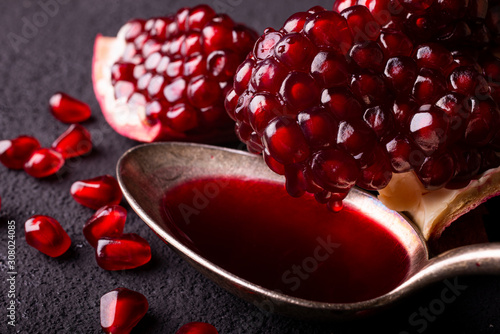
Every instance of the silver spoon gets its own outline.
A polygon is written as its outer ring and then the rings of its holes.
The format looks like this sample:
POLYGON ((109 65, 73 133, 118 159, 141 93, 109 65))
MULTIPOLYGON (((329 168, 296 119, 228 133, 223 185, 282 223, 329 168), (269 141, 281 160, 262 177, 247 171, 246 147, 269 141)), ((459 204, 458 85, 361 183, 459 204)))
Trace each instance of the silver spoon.
POLYGON ((389 292, 377 298, 353 303, 328 303, 302 299, 265 288, 241 278, 209 261, 173 233, 172 226, 166 223, 159 203, 168 189, 185 181, 198 178, 223 175, 280 182, 284 182, 284 178, 272 172, 259 157, 245 152, 229 149, 189 143, 158 143, 138 146, 125 153, 117 164, 117 177, 125 197, 139 217, 161 238, 195 268, 212 280, 235 295, 267 311, 300 318, 315 319, 344 320, 370 314, 392 305, 419 289, 441 280, 461 275, 484 274, 500 274, 500 243, 477 244, 454 249, 430 259, 427 246, 418 229, 402 215, 383 206, 374 196, 354 188, 344 202, 369 216, 391 231, 405 249, 409 257, 409 269, 404 282, 389 292))

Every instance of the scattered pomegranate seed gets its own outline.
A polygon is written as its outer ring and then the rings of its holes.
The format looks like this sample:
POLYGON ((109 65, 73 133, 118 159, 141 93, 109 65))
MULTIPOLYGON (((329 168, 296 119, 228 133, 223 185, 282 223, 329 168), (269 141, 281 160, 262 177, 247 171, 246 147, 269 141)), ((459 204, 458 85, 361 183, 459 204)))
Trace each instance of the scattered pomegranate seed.
POLYGON ((96 210, 106 205, 110 205, 119 204, 122 198, 122 193, 118 183, 115 178, 109 175, 105 175, 94 178, 75 182, 71 187, 70 192, 76 202, 82 205, 90 208, 96 210))
POLYGON ((103 295, 100 300, 100 318, 101 326, 105 333, 116 334, 127 334, 131 332, 133 328, 137 325, 147 312, 149 305, 145 296, 138 292, 124 288, 118 288, 103 295))
POLYGON ((58 152, 54 150, 46 148, 42 148, 36 150, 31 156, 28 161, 24 165, 24 170, 30 175, 37 178, 41 178, 49 176, 54 174, 59 171, 65 162, 64 157, 58 152))
POLYGON ((25 226, 25 237, 28 244, 46 255, 53 257, 58 257, 65 253, 69 248, 71 244, 71 239, 57 220, 48 216, 36 215, 26 221, 25 226))
POLYGON ((113 271, 131 269, 141 266, 149 262, 151 258, 151 249, 149 243, 145 239, 134 233, 124 234, 118 237, 105 237, 98 240, 96 251, 96 259, 99 266, 103 269, 113 271))
POLYGON ((4 140, 0 141, 0 162, 6 166, 7 168, 20 170, 23 169, 24 165, 29 159, 35 150, 40 149, 40 144, 36 138, 29 136, 20 136, 16 138, 11 140, 4 140))
POLYGON ((97 248, 98 240, 104 237, 115 237, 120 236, 123 232, 124 227, 127 215, 126 209, 118 205, 106 205, 95 212, 92 216, 86 223, 83 228, 83 233, 86 239, 92 247, 97 248))
POLYGON ((216 328, 210 324, 202 322, 192 322, 184 325, 175 333, 178 334, 218 334, 218 332, 216 328))
POLYGON ((58 92, 51 97, 49 103, 51 112, 55 118, 64 123, 79 123, 85 121, 91 117, 91 111, 89 106, 83 102, 72 97, 62 92, 58 92))
POLYGON ((67 159, 79 156, 86 154, 91 151, 92 147, 92 143, 90 133, 82 126, 78 124, 72 124, 63 134, 52 143, 52 148, 62 154, 65 159, 67 159))

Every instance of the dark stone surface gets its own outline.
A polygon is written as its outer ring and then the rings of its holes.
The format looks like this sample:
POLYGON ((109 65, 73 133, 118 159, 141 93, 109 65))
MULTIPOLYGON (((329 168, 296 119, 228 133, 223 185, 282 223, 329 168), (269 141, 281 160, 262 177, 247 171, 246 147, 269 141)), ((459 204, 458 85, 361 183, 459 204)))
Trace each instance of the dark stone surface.
MULTIPOLYGON (((242 333, 398 333, 402 332, 417 333, 424 331, 428 333, 500 333, 500 279, 495 277, 460 278, 458 282, 468 288, 436 315, 427 319, 418 314, 410 323, 409 318, 422 307, 436 306, 445 285, 438 284, 405 301, 405 303, 371 319, 343 324, 332 324, 305 322, 267 314, 229 294, 196 272, 155 236, 130 209, 125 232, 136 232, 149 240, 153 250, 153 260, 142 269, 120 272, 107 272, 97 267, 92 249, 85 241, 80 229, 93 212, 74 202, 69 194, 70 185, 75 181, 107 173, 114 174, 116 162, 122 153, 137 144, 114 133, 103 119, 93 93, 90 73, 93 41, 96 34, 114 35, 125 21, 133 17, 147 17, 172 12, 184 5, 194 5, 199 1, 84 0, 58 5, 54 15, 44 22, 38 0, 3 0, 0 12, 0 139, 16 137, 21 134, 35 135, 46 147, 67 127, 53 119, 47 110, 48 99, 55 91, 62 90, 89 103, 93 111, 93 118, 84 124, 93 134, 95 149, 89 156, 69 161, 62 174, 43 180, 36 180, 21 172, 7 170, 0 165, 0 195, 2 199, 0 218, 0 333, 99 333, 99 299, 104 293, 121 286, 139 291, 149 299, 150 309, 133 333, 174 333, 182 324, 192 321, 205 321, 214 324, 223 334, 242 333), (72 238, 71 250, 59 259, 49 258, 27 245, 24 238, 24 223, 32 214, 46 214, 58 219, 72 238), (7 245, 9 221, 16 221, 16 327, 7 326, 6 307, 8 303, 7 245), (41 27, 16 48, 6 36, 11 32, 21 36, 25 20, 39 19, 41 27)), ((237 20, 246 22, 261 31, 268 26, 278 26, 292 13, 319 4, 329 7, 331 1, 312 2, 279 0, 268 1, 219 0, 208 2, 214 5, 226 4, 225 8, 237 20)))

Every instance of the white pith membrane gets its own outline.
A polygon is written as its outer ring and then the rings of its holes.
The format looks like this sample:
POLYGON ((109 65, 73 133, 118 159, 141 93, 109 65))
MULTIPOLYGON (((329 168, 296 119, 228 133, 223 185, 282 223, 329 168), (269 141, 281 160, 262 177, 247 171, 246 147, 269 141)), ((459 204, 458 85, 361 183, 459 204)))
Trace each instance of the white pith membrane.
POLYGON ((405 213, 420 229, 427 240, 439 238, 444 230, 452 223, 461 216, 474 209, 491 198, 500 195, 500 167, 485 171, 480 177, 471 181, 466 187, 458 189, 449 189, 443 188, 436 190, 430 191, 425 188, 413 172, 394 174, 392 179, 386 188, 379 190, 379 198, 381 202, 391 209, 405 213))

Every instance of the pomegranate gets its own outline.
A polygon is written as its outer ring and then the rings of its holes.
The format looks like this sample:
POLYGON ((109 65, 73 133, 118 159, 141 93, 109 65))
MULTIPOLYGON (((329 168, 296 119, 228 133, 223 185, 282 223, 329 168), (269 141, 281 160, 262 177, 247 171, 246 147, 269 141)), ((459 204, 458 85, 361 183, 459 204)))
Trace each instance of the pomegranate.
POLYGON ((65 253, 69 248, 71 244, 71 239, 62 227, 58 221, 51 217, 40 215, 35 215, 26 221, 25 226, 25 237, 27 242, 30 246, 51 257, 58 257, 65 253))
POLYGON ((26 163, 25 161, 24 168, 25 172, 32 176, 36 178, 42 178, 53 175, 61 169, 65 162, 63 155, 56 151, 51 149, 45 148, 41 148, 34 151, 26 163))
POLYGON ((126 209, 118 205, 107 205, 97 210, 86 223, 83 228, 83 233, 86 239, 92 247, 97 248, 98 240, 104 237, 117 237, 121 235, 123 231, 127 216, 127 212, 126 209))
POLYGON ((29 136, 20 136, 16 138, 11 140, 4 140, 0 141, 0 162, 6 166, 7 168, 19 170, 23 169, 24 165, 29 159, 33 153, 35 151, 41 147, 39 142, 36 138, 29 136))
POLYGON ((149 305, 145 296, 138 292, 124 288, 118 288, 111 291, 102 296, 100 302, 100 320, 102 328, 105 333, 116 334, 129 334, 147 312, 149 305))
POLYGON ((342 201, 353 186, 379 192, 382 201, 393 209, 392 199, 406 204, 397 206, 398 210, 409 212, 426 236, 437 235, 458 216, 500 192, 500 186, 495 171, 500 164, 500 147, 499 142, 500 112, 495 96, 495 75, 500 72, 500 62, 489 39, 480 39, 472 45, 470 39, 458 38, 455 31, 446 33, 441 25, 427 27, 424 23, 437 22, 443 7, 448 11, 442 22, 486 27, 484 12, 476 11, 475 4, 464 2, 428 1, 361 1, 337 1, 336 8, 342 12, 328 11, 319 7, 292 15, 278 31, 269 27, 257 41, 252 52, 236 71, 233 87, 226 96, 225 106, 229 115, 236 123, 237 134, 252 152, 262 154, 272 170, 285 176, 287 189, 291 196, 301 196, 305 192, 314 193, 317 200, 335 211, 342 210, 342 201), (451 199, 452 205, 442 205, 431 210, 440 218, 436 221, 426 209, 411 202, 418 212, 413 212, 402 198, 418 195, 400 195, 411 190, 423 195, 454 191, 465 198, 451 199), (460 201, 468 201, 464 210, 460 201), (400 187, 407 178, 413 180, 400 187), (379 16, 386 14, 384 22, 379 16), (427 29, 424 34, 419 25, 427 29))
POLYGON ((92 148, 92 143, 90 133, 82 126, 78 124, 72 124, 63 134, 53 142, 52 147, 54 150, 62 154, 65 159, 67 159, 84 155, 90 152, 92 148))
POLYGON ((231 86, 236 68, 243 61, 253 45, 256 35, 254 31, 241 24, 236 24, 228 15, 217 15, 208 5, 200 5, 193 8, 182 8, 173 16, 131 20, 123 26, 116 38, 98 36, 95 43, 93 73, 94 89, 104 115, 109 124, 120 134, 135 140, 145 142, 168 140, 223 142, 234 137, 233 124, 224 111, 224 95, 231 86))
POLYGON ((53 116, 60 121, 64 123, 79 123, 89 119, 91 115, 91 111, 88 105, 81 101, 62 92, 58 92, 51 97, 49 102, 50 110, 53 116))
POLYGON ((96 251, 96 259, 99 266, 103 269, 113 271, 120 270, 133 269, 143 265, 149 262, 151 258, 151 249, 149 244, 145 239, 134 233, 124 234, 117 237, 104 237, 98 240, 96 251))
POLYGON ((91 179, 78 181, 72 184, 70 192, 75 201, 84 206, 97 210, 106 205, 115 205, 120 203, 123 195, 116 179, 112 176, 108 175, 100 176, 91 179))

